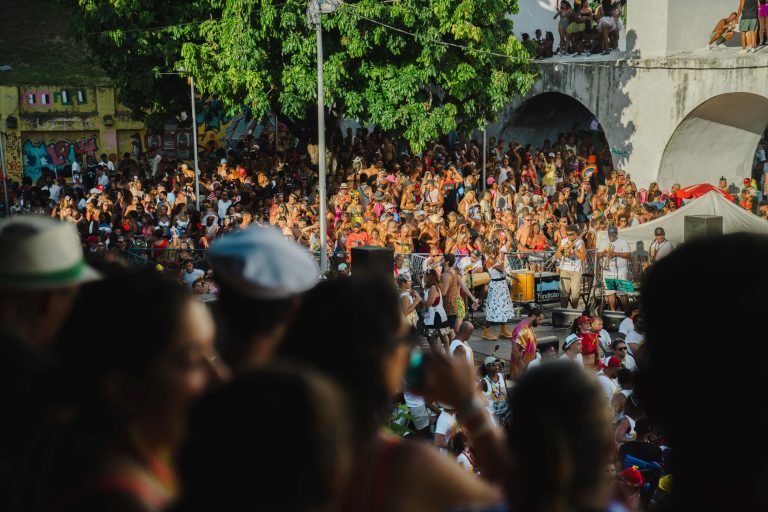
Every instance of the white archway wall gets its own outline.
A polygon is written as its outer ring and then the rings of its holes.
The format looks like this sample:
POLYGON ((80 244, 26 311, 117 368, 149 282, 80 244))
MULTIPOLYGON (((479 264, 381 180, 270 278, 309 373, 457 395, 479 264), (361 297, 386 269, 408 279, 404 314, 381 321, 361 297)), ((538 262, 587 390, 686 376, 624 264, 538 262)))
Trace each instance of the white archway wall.
POLYGON ((575 125, 578 130, 588 129, 591 121, 597 117, 587 106, 577 99, 569 95, 556 91, 544 91, 537 94, 510 111, 510 116, 518 116, 515 122, 503 130, 504 125, 498 125, 496 131, 493 135, 508 141, 512 140, 525 144, 529 143, 537 147, 545 140, 555 141, 560 133, 570 132, 575 125))
POLYGON ((750 93, 729 93, 712 98, 698 107, 681 122, 671 137, 662 156, 658 178, 661 188, 669 188, 673 183, 690 184, 706 182, 715 183, 724 175, 730 183, 739 186, 744 177, 750 177, 754 151, 768 122, 768 98, 750 93))

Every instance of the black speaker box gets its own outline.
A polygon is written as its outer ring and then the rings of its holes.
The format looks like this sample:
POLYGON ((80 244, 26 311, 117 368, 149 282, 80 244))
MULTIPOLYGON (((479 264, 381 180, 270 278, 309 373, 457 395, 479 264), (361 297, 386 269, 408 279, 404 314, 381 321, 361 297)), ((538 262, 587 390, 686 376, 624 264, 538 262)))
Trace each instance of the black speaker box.
POLYGON ((392 248, 370 247, 360 247, 351 249, 352 262, 351 271, 357 274, 368 272, 380 273, 386 275, 393 276, 394 262, 394 254, 392 248))
POLYGON ((688 242, 692 240, 701 238, 706 239, 722 236, 723 232, 723 219, 721 216, 709 215, 690 215, 684 217, 684 241, 688 242))
POLYGON ((617 311, 603 310, 601 317, 603 321, 603 327, 606 331, 613 332, 617 332, 621 323, 626 317, 625 313, 622 311, 617 311))
POLYGON ((552 319, 553 327, 559 328, 570 327, 574 321, 582 315, 582 310, 577 310, 561 308, 554 308, 552 311, 552 319))

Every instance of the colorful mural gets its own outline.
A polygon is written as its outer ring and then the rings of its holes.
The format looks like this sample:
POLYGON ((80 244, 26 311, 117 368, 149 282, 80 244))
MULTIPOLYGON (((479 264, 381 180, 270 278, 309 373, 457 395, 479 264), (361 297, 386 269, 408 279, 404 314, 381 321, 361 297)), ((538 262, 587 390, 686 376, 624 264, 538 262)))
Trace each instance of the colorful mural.
POLYGON ((6 169, 9 176, 13 181, 21 181, 24 173, 23 168, 23 163, 18 157, 21 153, 21 146, 19 134, 13 131, 8 131, 5 136, 5 143, 6 169))
MULTIPOLYGON (((97 135, 67 138, 68 133, 56 134, 57 139, 47 140, 43 139, 34 141, 30 138, 26 138, 22 147, 24 175, 36 180, 40 177, 43 168, 47 167, 52 170, 61 171, 65 165, 70 164, 76 159, 81 160, 82 155, 98 151, 97 135)), ((40 137, 40 134, 30 134, 34 137, 40 137)))

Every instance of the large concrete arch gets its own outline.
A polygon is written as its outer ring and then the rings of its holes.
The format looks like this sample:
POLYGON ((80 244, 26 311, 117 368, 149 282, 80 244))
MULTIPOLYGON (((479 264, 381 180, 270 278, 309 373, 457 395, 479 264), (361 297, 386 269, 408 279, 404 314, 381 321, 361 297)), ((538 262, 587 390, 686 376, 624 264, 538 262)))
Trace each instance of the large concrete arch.
POLYGON ((555 141, 559 133, 564 133, 574 130, 588 130, 596 128, 596 124, 601 122, 596 113, 591 110, 589 106, 577 98, 564 92, 553 90, 539 91, 517 103, 511 105, 498 123, 489 126, 488 135, 508 141, 514 141, 524 144, 530 143, 537 147, 545 140, 555 141))
POLYGON ((715 96, 697 106, 679 124, 669 140, 663 153, 659 170, 658 180, 661 188, 667 188, 674 183, 689 184, 709 182, 716 183, 721 175, 734 179, 750 176, 754 152, 768 122, 768 97, 746 92, 734 92, 715 96))

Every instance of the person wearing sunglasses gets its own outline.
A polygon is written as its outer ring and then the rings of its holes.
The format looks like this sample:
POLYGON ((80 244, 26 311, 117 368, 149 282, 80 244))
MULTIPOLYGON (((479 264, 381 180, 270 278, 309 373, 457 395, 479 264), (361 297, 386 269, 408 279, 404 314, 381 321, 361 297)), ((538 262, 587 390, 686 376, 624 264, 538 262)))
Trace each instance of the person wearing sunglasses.
POLYGON ((618 337, 612 342, 611 347, 614 354, 621 362, 623 367, 633 371, 637 371, 637 365, 633 356, 628 353, 628 347, 623 337, 618 337))

